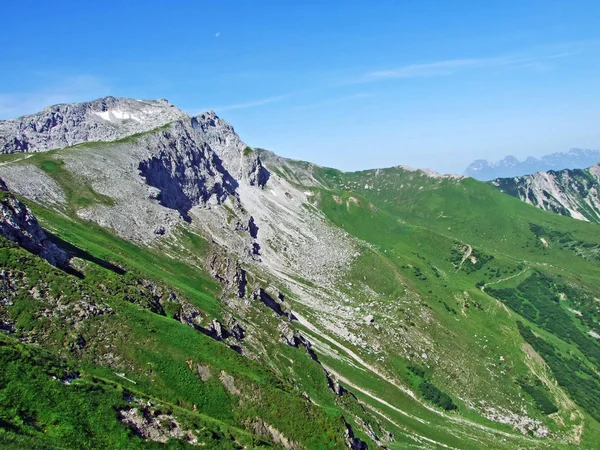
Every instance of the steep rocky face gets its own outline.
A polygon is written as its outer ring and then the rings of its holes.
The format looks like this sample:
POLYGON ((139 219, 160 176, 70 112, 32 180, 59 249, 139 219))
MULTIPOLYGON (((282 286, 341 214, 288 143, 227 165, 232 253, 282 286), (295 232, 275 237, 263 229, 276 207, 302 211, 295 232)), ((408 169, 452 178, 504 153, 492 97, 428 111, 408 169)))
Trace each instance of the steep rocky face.
MULTIPOLYGON (((238 181, 231 176, 226 167, 233 164, 224 160, 215 152, 203 133, 193 126, 192 118, 186 117, 172 122, 167 126, 127 140, 104 144, 85 145, 52 152, 51 160, 72 175, 81 188, 93 191, 109 201, 81 206, 69 204, 70 200, 66 194, 74 186, 67 186, 54 172, 42 170, 28 159, 12 164, 0 166, 0 174, 12 190, 30 199, 44 203, 53 203, 57 208, 75 207, 78 215, 113 229, 121 236, 137 241, 148 242, 160 236, 168 235, 171 229, 182 220, 190 221, 189 211, 196 207, 212 207, 220 204, 230 197, 233 206, 237 205, 237 190, 239 183, 244 183, 251 189, 250 179, 243 178, 238 181)), ((225 144, 220 145, 225 158, 232 153, 225 150, 225 144)))
POLYGON ((139 163, 139 170, 148 185, 157 189, 156 198, 162 205, 179 211, 185 219, 188 212, 192 207, 204 204, 221 204, 229 194, 234 196, 238 183, 224 168, 222 161, 212 150, 208 143, 199 140, 192 129, 183 121, 178 121, 171 126, 169 130, 158 134, 151 146, 153 150, 152 155, 139 163))
POLYGON ((477 160, 470 164, 465 170, 464 175, 483 181, 489 181, 498 178, 508 178, 526 175, 552 170, 575 169, 582 169, 588 167, 600 161, 600 151, 596 150, 582 149, 572 149, 565 153, 559 152, 537 158, 529 157, 524 161, 520 161, 513 156, 508 156, 501 160, 496 162, 492 162, 485 160, 477 160))
POLYGON ((582 220, 600 222, 600 200, 598 189, 600 182, 600 163, 584 170, 570 170, 541 172, 521 177, 496 179, 491 183, 502 191, 518 198, 541 209, 582 220))
POLYGON ((166 100, 145 101, 122 98, 107 97, 89 102, 74 104, 62 104, 49 107, 36 114, 0 122, 0 154, 23 152, 39 152, 57 148, 61 148, 91 141, 114 141, 135 134, 151 130, 187 115, 166 100))
POLYGON ((62 265, 66 263, 68 258, 67 254, 48 239, 45 233, 32 213, 24 204, 12 196, 8 191, 6 185, 2 179, 0 179, 0 234, 10 240, 18 244, 27 250, 44 258, 51 264, 56 265, 62 265))
POLYGON ((258 155, 255 151, 243 143, 231 125, 218 117, 212 110, 192 118, 192 126, 201 133, 205 140, 224 162, 225 167, 234 178, 246 181, 251 185, 264 186, 268 180, 269 176, 268 171, 264 168, 258 155))

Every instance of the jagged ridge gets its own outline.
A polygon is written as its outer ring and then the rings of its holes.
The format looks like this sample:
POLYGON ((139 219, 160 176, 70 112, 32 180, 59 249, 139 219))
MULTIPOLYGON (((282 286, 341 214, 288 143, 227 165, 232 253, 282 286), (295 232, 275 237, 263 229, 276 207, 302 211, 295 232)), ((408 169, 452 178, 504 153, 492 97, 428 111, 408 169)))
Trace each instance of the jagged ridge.
POLYGON ((600 164, 596 164, 590 168, 582 170, 577 169, 571 170, 540 172, 526 176, 511 178, 500 178, 490 182, 502 191, 518 198, 525 202, 542 209, 578 219, 588 221, 600 222, 600 200, 598 190, 600 179, 600 164))
POLYGON ((12 120, 0 121, 0 154, 23 152, 41 152, 56 148, 61 148, 91 141, 114 141, 136 133, 148 131, 185 116, 183 112, 165 100, 147 101, 122 98, 107 97, 89 102, 73 104, 62 104, 49 107, 36 114, 25 116, 12 120))

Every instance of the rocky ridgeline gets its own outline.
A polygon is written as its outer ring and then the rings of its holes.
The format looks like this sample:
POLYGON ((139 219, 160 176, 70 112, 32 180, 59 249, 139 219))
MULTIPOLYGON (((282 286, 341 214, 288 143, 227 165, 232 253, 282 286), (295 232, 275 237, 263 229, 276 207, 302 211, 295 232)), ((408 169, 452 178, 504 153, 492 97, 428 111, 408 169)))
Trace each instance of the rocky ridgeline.
POLYGON ((0 234, 10 240, 22 246, 27 250, 44 258, 54 265, 63 265, 67 262, 68 258, 67 254, 50 241, 32 213, 25 205, 9 193, 3 180, 0 178, 0 234))
POLYGON ((12 120, 0 121, 0 154, 23 152, 40 152, 93 141, 113 141, 124 138, 133 134, 145 132, 159 127, 174 120, 183 118, 187 115, 166 100, 146 101, 121 98, 107 97, 89 102, 73 104, 63 104, 51 106, 36 114, 25 116, 12 120))
POLYGON ((230 195, 234 195, 238 183, 223 166, 223 162, 206 142, 201 139, 190 125, 186 119, 172 123, 169 129, 155 133, 145 138, 142 143, 144 149, 149 150, 144 158, 137 164, 139 172, 149 186, 154 187, 155 191, 150 190, 151 194, 164 206, 179 211, 184 218, 192 207, 207 204, 220 204, 230 195))
POLYGON ((594 164, 600 162, 600 150, 578 149, 572 149, 565 153, 561 152, 543 156, 539 158, 529 157, 525 161, 520 161, 513 156, 508 156, 501 160, 496 162, 492 162, 485 160, 477 160, 470 164, 465 170, 464 175, 483 181, 489 181, 498 178, 505 178, 518 177, 544 171, 570 169, 581 169, 592 166, 594 164))
MULTIPOLYGON (((192 118, 164 100, 144 101, 108 97, 88 103, 52 106, 34 115, 0 123, 0 141, 4 153, 41 151, 94 141, 110 141, 110 145, 91 145, 73 148, 55 155, 64 169, 110 201, 77 208, 78 216, 111 228, 123 237, 145 243, 169 233, 171 229, 183 220, 191 222, 190 210, 196 207, 212 208, 231 197, 231 205, 241 209, 237 191, 240 185, 256 188, 264 186, 270 175, 263 166, 257 153, 243 143, 230 125, 210 111, 192 118)), ((0 166, 0 173, 11 190, 34 201, 59 207, 66 206, 69 200, 65 193, 70 187, 60 186, 52 176, 32 164, 19 163, 0 166)))
POLYGON ((243 143, 231 125, 217 116, 212 110, 192 118, 192 126, 201 133, 204 139, 221 158, 227 171, 236 179, 246 181, 251 185, 264 186, 268 180, 269 176, 268 172, 262 165, 259 158, 254 151, 243 143))
POLYGON ((62 170, 83 184, 84 190, 96 192, 102 200, 73 205, 67 194, 73 187, 61 185, 61 179, 25 158, 0 165, 0 175, 12 191, 30 200, 59 209, 74 209, 80 217, 111 229, 123 238, 146 244, 171 234, 175 227, 187 222, 241 260, 262 261, 273 271, 305 279, 322 286, 335 284, 338 272, 345 269, 355 250, 344 232, 333 227, 314 209, 306 209, 314 200, 310 194, 282 177, 272 176, 262 162, 259 152, 247 146, 236 133, 233 127, 211 111, 191 117, 164 101, 148 102, 110 97, 87 103, 50 107, 35 115, 2 123, 0 139, 6 142, 29 142, 18 150, 37 151, 92 140, 109 140, 130 136, 132 132, 152 131, 105 144, 83 145, 53 152, 49 157, 58 161, 62 170), (57 110, 62 119, 50 121, 53 126, 29 126, 47 121, 57 110))
POLYGON ((492 184, 504 192, 542 209, 578 219, 587 221, 600 222, 600 199, 598 190, 600 182, 600 164, 596 164, 586 170, 568 170, 541 172, 526 176, 511 178, 503 178, 494 180, 492 184))

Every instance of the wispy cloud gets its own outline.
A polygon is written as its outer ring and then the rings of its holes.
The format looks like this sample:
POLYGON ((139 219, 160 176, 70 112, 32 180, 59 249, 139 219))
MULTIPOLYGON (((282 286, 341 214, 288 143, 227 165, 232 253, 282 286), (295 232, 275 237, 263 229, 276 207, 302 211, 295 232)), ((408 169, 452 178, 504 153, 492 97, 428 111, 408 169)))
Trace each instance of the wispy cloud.
MULTIPOLYGON (((450 76, 469 71, 508 67, 517 67, 527 70, 539 72, 553 70, 553 60, 569 57, 582 51, 583 45, 565 44, 557 46, 551 46, 507 55, 490 57, 449 59, 420 63, 410 64, 384 70, 374 70, 361 74, 354 74, 343 80, 327 80, 316 83, 302 90, 290 92, 285 94, 220 106, 214 106, 210 108, 220 113, 230 111, 257 108, 267 105, 294 100, 293 110, 308 110, 323 107, 329 105, 368 97, 373 95, 368 93, 357 93, 335 98, 327 99, 303 105, 299 103, 303 100, 314 96, 315 92, 320 92, 322 96, 329 95, 341 87, 404 78, 417 78, 450 76)), ((257 78, 264 78, 265 73, 258 71, 228 74, 232 77, 257 78)), ((195 109, 196 114, 207 109, 195 109)))
POLYGON ((31 92, 15 93, 0 92, 0 119, 14 118, 21 115, 34 113, 48 106, 61 103, 67 103, 90 100, 110 94, 110 88, 106 82, 101 78, 93 75, 76 75, 64 77, 60 80, 54 80, 49 84, 42 88, 31 92))
POLYGON ((406 65, 386 70, 372 71, 365 74, 358 82, 368 82, 386 79, 403 78, 411 78, 445 76, 449 76, 464 71, 478 69, 505 67, 511 66, 534 67, 544 64, 545 67, 549 67, 548 61, 573 55, 575 52, 564 52, 554 54, 538 56, 532 56, 514 55, 482 58, 453 59, 417 64, 406 65))
POLYGON ((276 103, 280 102, 292 96, 288 94, 289 95, 284 95, 269 97, 252 101, 233 104, 213 108, 215 111, 220 112, 235 110, 253 108, 258 107, 269 104, 276 103))

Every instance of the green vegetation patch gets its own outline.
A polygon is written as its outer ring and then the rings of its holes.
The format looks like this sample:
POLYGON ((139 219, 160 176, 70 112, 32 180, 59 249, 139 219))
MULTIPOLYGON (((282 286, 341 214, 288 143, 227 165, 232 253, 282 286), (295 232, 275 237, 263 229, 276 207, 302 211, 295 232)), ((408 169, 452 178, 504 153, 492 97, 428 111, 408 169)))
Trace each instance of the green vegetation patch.
POLYGON ((435 386, 424 369, 418 366, 410 365, 407 368, 409 373, 413 375, 413 381, 416 381, 419 391, 424 399, 444 410, 448 411, 452 411, 458 408, 449 395, 445 393, 435 386))
POLYGON ((93 204, 113 205, 114 201, 109 197, 96 192, 86 181, 68 171, 65 167, 64 161, 50 152, 41 152, 26 160, 27 164, 32 164, 44 171, 47 174, 60 186, 64 193, 68 204, 71 208, 75 210, 89 206, 93 204))
POLYGON ((520 333, 524 340, 530 344, 543 358, 550 367, 559 385, 567 391, 573 400, 583 408, 596 420, 600 422, 600 376, 597 371, 590 368, 577 357, 567 356, 563 355, 555 346, 542 338, 535 335, 532 330, 521 322, 517 322, 520 333))
POLYGON ((517 380, 517 381, 521 388, 528 394, 529 394, 534 401, 537 407, 543 414, 548 415, 557 412, 558 408, 549 395, 549 391, 537 377, 532 383, 529 379, 525 378, 517 380))
POLYGON ((565 311, 561 304, 561 298, 565 292, 573 292, 570 288, 555 281, 540 272, 536 271, 516 288, 493 289, 489 287, 486 292, 500 300, 516 312, 542 328, 567 342, 574 343, 586 357, 596 365, 600 364, 600 344, 581 330, 577 325, 574 318, 565 311))
MULTIPOLYGON (((191 447, 181 440, 171 440, 165 444, 142 439, 118 420, 118 411, 130 407, 132 395, 120 385, 87 375, 75 369, 73 365, 36 346, 20 344, 17 340, 0 334, 0 434, 0 447, 14 449, 45 448, 75 448, 84 449, 107 448, 155 448, 182 449, 191 447)), ((251 435, 218 422, 204 419, 177 408, 175 415, 180 425, 195 432, 199 441, 216 449, 230 449, 239 448, 236 443, 252 446, 255 440, 251 435)), ((166 411, 173 414, 174 407, 167 407, 166 411)))

